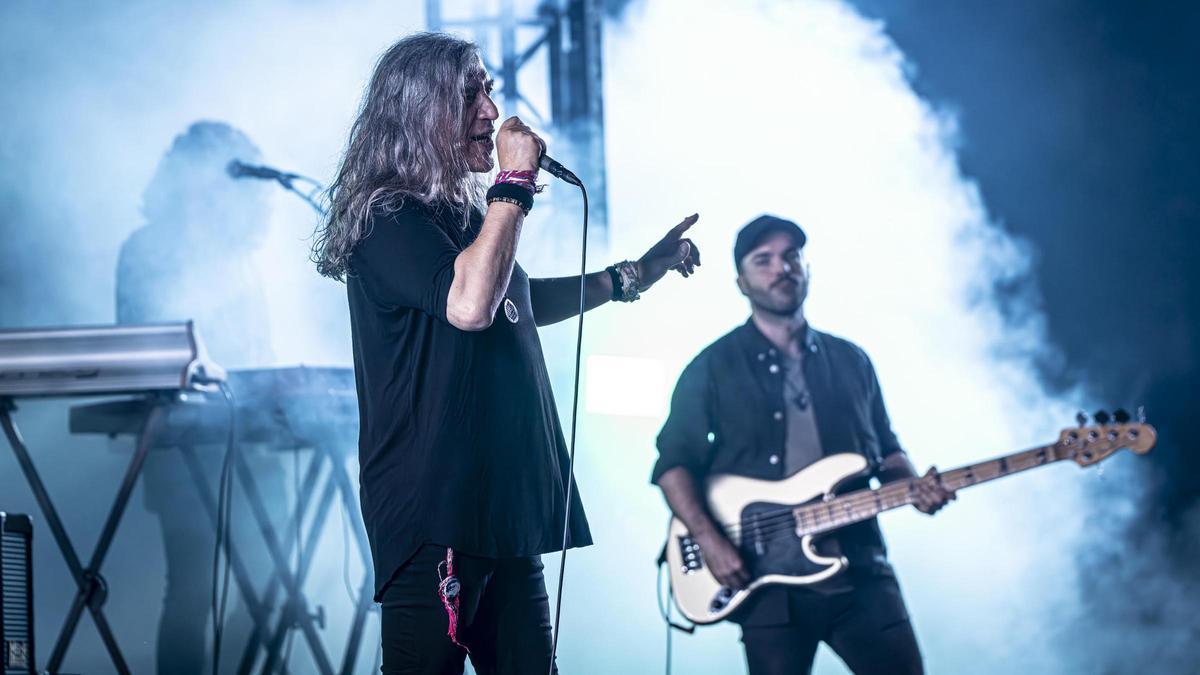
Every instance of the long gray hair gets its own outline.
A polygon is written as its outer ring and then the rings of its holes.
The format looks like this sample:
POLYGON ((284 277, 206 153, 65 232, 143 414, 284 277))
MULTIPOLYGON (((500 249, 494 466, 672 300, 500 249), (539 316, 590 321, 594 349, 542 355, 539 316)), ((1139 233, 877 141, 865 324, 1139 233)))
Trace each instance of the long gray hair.
POLYGON ((481 65, 475 44, 443 33, 418 33, 403 38, 388 49, 378 61, 357 118, 352 127, 347 148, 336 177, 329 189, 330 211, 317 231, 312 256, 320 274, 343 281, 348 272, 349 258, 358 242, 368 235, 372 211, 398 209, 406 198, 426 205, 447 204, 462 208, 465 227, 470 209, 482 206, 483 182, 469 170, 463 146, 466 105, 464 94, 469 79, 479 76, 481 65))

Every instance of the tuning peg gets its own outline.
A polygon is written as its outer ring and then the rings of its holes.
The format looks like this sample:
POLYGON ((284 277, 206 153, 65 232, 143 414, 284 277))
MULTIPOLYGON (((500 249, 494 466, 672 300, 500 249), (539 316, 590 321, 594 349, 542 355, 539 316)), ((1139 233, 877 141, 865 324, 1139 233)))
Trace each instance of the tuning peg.
POLYGON ((1145 410, 1145 406, 1138 406, 1137 411, 1137 418, 1138 422, 1144 424, 1146 420, 1145 410))
POLYGON ((1079 427, 1081 428, 1086 426, 1088 422, 1088 416, 1082 411, 1078 411, 1075 418, 1079 427))
POLYGON ((1129 413, 1123 409, 1118 409, 1113 412, 1113 417, 1116 423, 1120 424, 1124 424, 1128 423, 1132 419, 1129 413))
POLYGON ((1106 425, 1111 419, 1110 415, 1104 410, 1100 410, 1093 414, 1093 418, 1098 424, 1102 425, 1106 425))

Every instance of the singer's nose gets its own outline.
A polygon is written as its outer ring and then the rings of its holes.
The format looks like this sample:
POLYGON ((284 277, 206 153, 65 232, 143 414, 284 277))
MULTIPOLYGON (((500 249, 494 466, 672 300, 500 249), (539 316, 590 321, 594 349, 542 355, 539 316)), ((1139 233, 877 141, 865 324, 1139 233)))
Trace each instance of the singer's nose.
POLYGON ((490 95, 484 93, 482 102, 479 108, 478 116, 481 119, 492 121, 496 120, 500 117, 498 109, 490 95))

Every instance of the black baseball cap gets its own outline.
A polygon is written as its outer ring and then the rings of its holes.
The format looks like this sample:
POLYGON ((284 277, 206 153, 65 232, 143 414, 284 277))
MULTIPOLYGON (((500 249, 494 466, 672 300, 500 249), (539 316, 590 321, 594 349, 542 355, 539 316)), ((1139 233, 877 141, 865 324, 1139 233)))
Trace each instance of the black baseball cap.
POLYGON ((797 248, 803 248, 807 240, 805 233, 796 223, 771 215, 764 214, 751 221, 740 230, 737 236, 734 249, 734 255, 735 269, 740 270, 741 260, 752 250, 757 246, 765 235, 777 232, 783 232, 791 235, 796 244, 797 248))

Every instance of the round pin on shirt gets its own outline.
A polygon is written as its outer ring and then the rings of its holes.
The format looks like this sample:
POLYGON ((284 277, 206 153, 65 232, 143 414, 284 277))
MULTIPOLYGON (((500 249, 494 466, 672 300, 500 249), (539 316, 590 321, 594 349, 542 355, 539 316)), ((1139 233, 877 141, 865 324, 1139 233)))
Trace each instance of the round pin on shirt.
POLYGON ((517 323, 519 319, 519 314, 515 304, 511 299, 506 297, 504 301, 504 310, 506 318, 513 324, 517 323))

